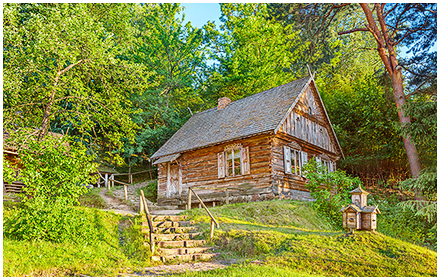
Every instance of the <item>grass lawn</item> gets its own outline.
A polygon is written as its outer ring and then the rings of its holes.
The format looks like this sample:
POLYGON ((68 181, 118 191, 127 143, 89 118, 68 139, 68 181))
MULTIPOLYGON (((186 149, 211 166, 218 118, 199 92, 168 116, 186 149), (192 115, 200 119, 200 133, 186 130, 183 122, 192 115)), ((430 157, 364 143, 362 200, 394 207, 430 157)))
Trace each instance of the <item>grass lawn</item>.
MULTIPOLYGON (((223 258, 236 258, 245 262, 219 270, 203 272, 188 272, 179 276, 243 276, 247 277, 284 276, 322 276, 326 277, 333 276, 381 277, 398 276, 437 276, 437 253, 429 249, 412 244, 375 232, 357 232, 353 235, 348 235, 342 230, 333 229, 324 219, 320 219, 308 203, 284 200, 261 202, 246 204, 240 204, 211 208, 211 212, 221 223, 220 230, 216 229, 213 242, 224 254, 223 258)), ((192 209, 184 213, 195 219, 206 223, 202 226, 208 231, 208 219, 203 209, 192 209)))
MULTIPOLYGON (((262 277, 345 276, 375 277, 396 276, 437 276, 437 255, 435 251, 399 240, 380 233, 358 232, 353 235, 348 235, 343 231, 335 228, 317 215, 309 203, 285 200, 226 205, 209 209, 220 223, 220 229, 216 229, 211 245, 215 245, 219 251, 224 253, 220 258, 237 259, 237 263, 226 268, 202 272, 188 272, 174 276, 201 276, 205 277, 218 276, 262 277)), ((99 276, 116 276, 139 271, 146 267, 151 266, 149 249, 143 246, 144 239, 140 232, 141 217, 130 218, 85 207, 80 207, 84 214, 96 216, 96 225, 99 229, 99 238, 91 244, 56 243, 44 241, 20 241, 7 238, 3 238, 3 276, 76 276, 80 275, 99 276)), ((194 220, 200 222, 201 231, 209 233, 209 219, 204 209, 192 209, 184 213, 194 220)), ((14 211, 7 206, 4 210, 4 219, 14 211)))
MULTIPOLYGON (((3 238, 3 276, 11 277, 24 276, 73 276, 77 275, 104 276, 116 276, 128 271, 137 271, 144 267, 150 266, 150 253, 141 245, 143 241, 140 231, 140 218, 132 220, 121 215, 90 208, 81 207, 85 215, 91 215, 96 217, 96 225, 99 229, 98 241, 88 244, 59 243, 44 241, 25 241, 3 238), (123 230, 124 225, 133 225, 130 228, 123 230)), ((4 218, 13 210, 4 209, 4 218)))

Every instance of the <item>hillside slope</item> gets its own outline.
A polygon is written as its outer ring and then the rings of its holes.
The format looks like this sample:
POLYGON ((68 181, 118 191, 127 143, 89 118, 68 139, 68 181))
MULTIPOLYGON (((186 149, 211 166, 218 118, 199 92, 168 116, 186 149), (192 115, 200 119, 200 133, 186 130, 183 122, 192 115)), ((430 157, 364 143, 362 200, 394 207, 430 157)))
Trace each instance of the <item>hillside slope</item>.
MULTIPOLYGON (((224 258, 234 258, 241 259, 241 263, 224 269, 205 272, 187 273, 180 276, 326 276, 360 276, 364 277, 405 276, 437 276, 437 253, 429 249, 395 239, 379 233, 363 232, 357 232, 353 235, 348 235, 345 231, 333 229, 325 220, 318 217, 309 203, 284 200, 252 203, 227 205, 210 209, 213 214, 221 223, 220 229, 215 231, 214 242, 224 253, 224 258)), ((208 217, 203 209, 193 209, 185 212, 194 220, 206 222, 204 229, 208 230, 208 217)))

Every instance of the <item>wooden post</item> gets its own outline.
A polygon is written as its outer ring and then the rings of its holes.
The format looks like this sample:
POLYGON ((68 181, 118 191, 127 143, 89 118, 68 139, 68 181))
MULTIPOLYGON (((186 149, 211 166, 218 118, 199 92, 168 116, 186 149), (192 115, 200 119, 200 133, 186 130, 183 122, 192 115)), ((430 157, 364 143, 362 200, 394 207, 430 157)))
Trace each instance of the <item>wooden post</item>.
POLYGON ((133 182, 132 174, 130 172, 129 177, 129 183, 132 184, 133 182))
POLYGON ((144 208, 143 200, 141 194, 140 196, 140 200, 139 198, 140 205, 139 210, 140 208, 139 213, 140 215, 145 211, 144 208))
MULTIPOLYGON (((110 177, 111 180, 114 180, 114 175, 113 173, 110 177)), ((111 187, 115 188, 114 187, 114 181, 111 181, 111 187)))
POLYGON ((215 207, 215 201, 213 201, 213 207, 215 207))
POLYGON ((108 189, 110 192, 110 187, 108 179, 108 174, 105 174, 105 185, 108 189))
POLYGON ((226 204, 229 204, 229 189, 226 189, 226 204))
POLYGON ((125 200, 128 201, 128 197, 127 190, 128 192, 127 188, 127 185, 124 185, 124 190, 125 200))
POLYGON ((188 204, 187 208, 188 210, 191 209, 191 197, 192 193, 191 195, 191 191, 192 190, 188 189, 188 204))
POLYGON ((210 227, 210 240, 212 240, 214 231, 214 224, 213 220, 211 220, 210 227))

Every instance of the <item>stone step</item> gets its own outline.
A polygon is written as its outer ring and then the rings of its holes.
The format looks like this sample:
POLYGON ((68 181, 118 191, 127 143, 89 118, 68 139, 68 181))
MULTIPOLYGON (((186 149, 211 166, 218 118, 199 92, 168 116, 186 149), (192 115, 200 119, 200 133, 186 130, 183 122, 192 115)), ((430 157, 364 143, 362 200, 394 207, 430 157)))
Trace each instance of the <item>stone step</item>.
POLYGON ((149 211, 164 210, 177 210, 178 208, 178 206, 176 205, 167 205, 159 206, 152 204, 148 204, 149 211))
MULTIPOLYGON (((153 232, 156 233, 165 233, 163 234, 170 233, 186 233, 192 230, 194 230, 197 228, 193 227, 171 227, 167 228, 161 227, 153 227, 153 232)), ((147 227, 143 227, 142 230, 143 233, 147 233, 149 232, 149 228, 147 227)))
POLYGON ((177 215, 185 211, 186 210, 153 210, 149 212, 151 213, 149 214, 154 215, 177 215))
MULTIPOLYGON (((168 215, 151 215, 152 219, 153 222, 164 221, 184 221, 188 219, 188 216, 168 215)), ((143 221, 145 221, 147 220, 145 216, 143 216, 143 221)))
POLYGON ((178 240, 174 241, 161 241, 157 242, 157 247, 166 248, 179 248, 186 247, 186 248, 202 246, 205 244, 206 244, 206 240, 178 240))
POLYGON ((153 240, 157 242, 158 241, 166 241, 181 240, 190 239, 201 234, 200 232, 197 232, 193 233, 181 233, 163 234, 153 234, 153 240))
POLYGON ((169 262, 174 260, 183 261, 188 261, 186 262, 193 261, 204 261, 212 259, 212 258, 221 255, 218 253, 203 253, 201 254, 197 254, 181 255, 177 255, 157 256, 152 256, 152 260, 155 261, 169 262))
MULTIPOLYGON (((159 222, 153 222, 153 227, 155 228, 159 227, 162 228, 175 227, 182 227, 189 226, 193 224, 195 224, 191 221, 180 221, 176 222, 170 221, 161 221, 159 222)), ((148 227, 148 222, 142 222, 142 227, 148 227)))
POLYGON ((212 249, 214 247, 191 247, 189 248, 158 248, 157 250, 162 256, 175 255, 182 255, 195 254, 206 253, 207 251, 212 249))

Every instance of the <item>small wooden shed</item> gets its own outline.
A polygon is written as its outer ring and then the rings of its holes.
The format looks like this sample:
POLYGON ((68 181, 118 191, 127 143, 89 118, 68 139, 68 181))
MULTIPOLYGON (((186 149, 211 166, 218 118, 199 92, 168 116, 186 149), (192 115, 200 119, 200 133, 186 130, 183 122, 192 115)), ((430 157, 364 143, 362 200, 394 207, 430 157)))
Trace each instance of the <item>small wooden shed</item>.
POLYGON ((354 190, 350 192, 352 196, 352 203, 349 205, 341 208, 340 212, 342 212, 343 226, 345 229, 356 230, 366 230, 375 231, 377 227, 377 214, 381 214, 377 206, 367 206, 367 197, 369 193, 361 188, 360 186, 354 190))

